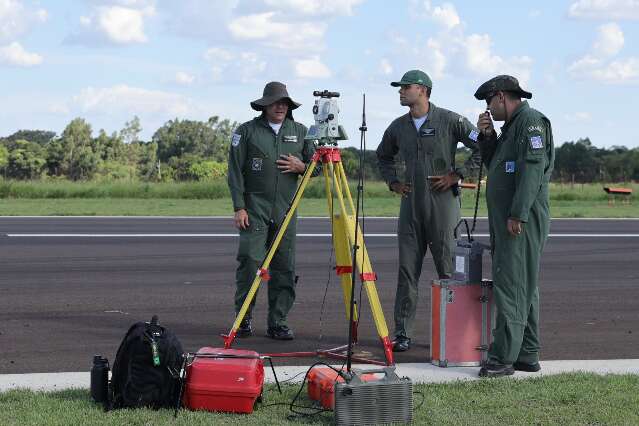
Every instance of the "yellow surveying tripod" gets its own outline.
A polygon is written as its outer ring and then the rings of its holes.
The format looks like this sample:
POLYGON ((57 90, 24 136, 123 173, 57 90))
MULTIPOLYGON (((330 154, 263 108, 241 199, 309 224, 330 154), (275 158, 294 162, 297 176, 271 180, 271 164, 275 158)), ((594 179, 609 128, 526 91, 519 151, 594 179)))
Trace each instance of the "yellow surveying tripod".
MULTIPOLYGON (((350 323, 351 344, 357 342, 357 311, 349 309, 353 290, 353 258, 369 301, 375 325, 383 346, 386 362, 382 363, 378 361, 352 357, 356 361, 386 365, 394 365, 391 341, 375 285, 376 275, 372 269, 360 227, 356 220, 356 212, 341 159, 340 149, 336 145, 336 139, 346 139, 345 131, 336 123, 338 110, 337 105, 331 98, 339 96, 336 92, 320 91, 313 94, 320 97, 313 109, 317 125, 311 126, 306 139, 318 140, 318 147, 309 165, 306 170, 283 220, 261 266, 256 272, 256 276, 230 331, 224 338, 225 348, 230 348, 238 330, 262 281, 268 279, 268 270, 271 261, 301 200, 305 189, 318 163, 322 163, 329 211, 332 215, 332 233, 336 262, 336 272, 340 277, 346 309, 346 316, 350 323), (334 207, 334 197, 338 205, 334 207), (351 256, 354 248, 355 255, 351 256)), ((340 353, 346 346, 312 352, 294 352, 279 356, 307 356, 314 355, 344 358, 340 353)))

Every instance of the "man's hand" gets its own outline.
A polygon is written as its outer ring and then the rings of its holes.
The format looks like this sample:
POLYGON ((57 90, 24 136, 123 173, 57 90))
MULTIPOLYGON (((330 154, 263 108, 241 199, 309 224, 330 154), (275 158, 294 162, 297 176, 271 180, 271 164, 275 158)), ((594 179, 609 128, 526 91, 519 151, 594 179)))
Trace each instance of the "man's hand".
POLYGON ((517 236, 521 234, 522 232, 522 222, 516 219, 510 218, 509 218, 507 222, 507 229, 509 233, 513 236, 517 236))
POLYGON ((280 169, 282 173, 294 173, 303 174, 306 168, 305 164, 298 158, 292 155, 281 154, 280 159, 276 160, 277 165, 278 169, 280 169))
POLYGON ((479 114, 477 125, 477 127, 484 137, 489 138, 496 136, 496 132, 494 128, 493 122, 489 112, 487 110, 486 112, 479 114))
POLYGON ((390 186, 392 191, 402 196, 403 197, 407 197, 408 195, 411 191, 411 187, 409 183, 403 183, 396 181, 398 182, 393 182, 390 186))
POLYGON ((240 209, 235 212, 234 217, 235 226, 239 229, 243 230, 248 228, 249 224, 249 220, 247 211, 244 209, 240 209))
POLYGON ((444 175, 434 176, 428 176, 430 183, 431 189, 440 192, 446 191, 451 187, 459 182, 459 177, 453 170, 444 175))

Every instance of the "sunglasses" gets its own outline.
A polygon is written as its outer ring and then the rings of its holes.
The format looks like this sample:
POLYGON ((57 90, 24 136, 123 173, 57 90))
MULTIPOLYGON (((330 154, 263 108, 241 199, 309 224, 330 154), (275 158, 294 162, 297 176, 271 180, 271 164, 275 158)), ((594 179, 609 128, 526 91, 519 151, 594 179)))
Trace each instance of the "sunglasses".
POLYGON ((490 105, 491 102, 494 97, 498 95, 498 93, 491 93, 485 98, 487 106, 490 105))

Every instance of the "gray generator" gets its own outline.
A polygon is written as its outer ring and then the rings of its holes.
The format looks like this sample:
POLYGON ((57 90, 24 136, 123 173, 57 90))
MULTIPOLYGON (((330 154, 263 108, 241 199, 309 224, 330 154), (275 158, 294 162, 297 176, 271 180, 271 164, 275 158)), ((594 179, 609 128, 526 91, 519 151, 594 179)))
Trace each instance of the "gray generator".
POLYGON ((411 378, 401 378, 396 375, 394 366, 381 369, 367 370, 353 370, 350 380, 335 385, 335 406, 334 411, 335 425, 370 425, 400 423, 408 423, 412 422, 413 404, 413 388, 411 378), (385 375, 379 380, 363 382, 360 377, 363 374, 370 374, 381 373, 385 375))
POLYGON ((482 273, 483 251, 490 247, 482 243, 472 240, 464 241, 459 238, 456 242, 454 250, 454 266, 453 279, 467 283, 481 283, 482 279, 482 273))

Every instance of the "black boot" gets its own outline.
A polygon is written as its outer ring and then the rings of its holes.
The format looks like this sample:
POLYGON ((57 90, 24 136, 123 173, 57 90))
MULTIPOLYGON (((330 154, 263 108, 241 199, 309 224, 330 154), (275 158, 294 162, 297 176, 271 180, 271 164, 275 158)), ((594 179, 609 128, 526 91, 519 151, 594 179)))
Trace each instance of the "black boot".
POLYGON ((269 327, 267 330, 267 337, 277 340, 293 340, 294 336, 293 332, 285 325, 281 325, 274 327, 269 327))
POLYGON ((513 364, 513 368, 518 371, 531 372, 536 372, 540 371, 541 367, 539 363, 537 362, 530 364, 531 363, 520 362, 518 361, 513 364))
POLYGON ((236 337, 241 338, 245 338, 251 336, 252 336, 252 328, 251 319, 249 316, 245 316, 240 324, 239 328, 238 328, 236 333, 236 337))
POLYGON ((395 338, 396 339, 392 342, 393 344, 393 349, 392 347, 393 352, 402 352, 407 351, 410 347, 411 339, 405 336, 401 335, 400 335, 395 338))
POLYGON ((514 374, 514 367, 510 364, 492 363, 488 363, 480 369, 479 373, 479 377, 495 378, 498 377, 509 376, 514 374))

